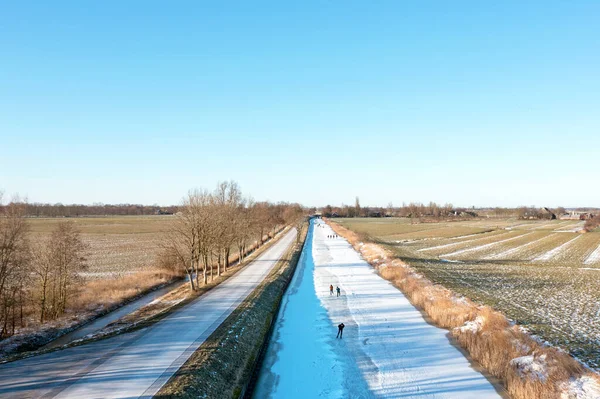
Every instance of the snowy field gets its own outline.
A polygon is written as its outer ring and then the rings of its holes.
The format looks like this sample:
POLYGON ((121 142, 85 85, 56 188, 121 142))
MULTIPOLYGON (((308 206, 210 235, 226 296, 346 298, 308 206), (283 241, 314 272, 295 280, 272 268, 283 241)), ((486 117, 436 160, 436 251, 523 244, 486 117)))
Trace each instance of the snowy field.
POLYGON ((337 219, 342 225, 360 233, 366 233, 388 244, 388 248, 394 251, 396 255, 433 281, 476 301, 490 305, 525 327, 543 340, 564 349, 593 368, 600 370, 600 252, 600 232, 582 234, 578 232, 583 226, 581 221, 542 221, 494 220, 430 223, 408 225, 402 219, 384 219, 337 219), (465 229, 473 229, 473 234, 465 235, 465 229), (422 238, 426 231, 428 238, 422 238))
POLYGON ((327 238, 334 233, 329 227, 318 221, 311 230, 296 274, 284 298, 274 333, 257 387, 255 398, 479 398, 500 397, 491 383, 470 365, 469 361, 448 340, 447 331, 428 324, 402 293, 377 274, 343 238, 327 238), (336 339, 337 324, 345 323, 343 339, 336 339), (329 294, 329 285, 341 288, 341 297, 329 294))

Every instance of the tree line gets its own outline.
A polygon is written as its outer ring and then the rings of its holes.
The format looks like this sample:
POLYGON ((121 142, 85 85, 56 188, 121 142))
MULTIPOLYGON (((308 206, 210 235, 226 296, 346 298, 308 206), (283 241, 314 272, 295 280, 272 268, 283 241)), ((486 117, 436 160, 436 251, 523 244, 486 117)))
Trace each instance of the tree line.
MULTIPOLYGON (((24 215, 30 217, 69 217, 92 216, 107 216, 111 215, 118 216, 138 216, 164 214, 175 214, 178 210, 178 206, 143 205, 139 204, 101 204, 101 203, 89 205, 77 204, 65 204, 33 203, 23 202, 24 210, 24 215)), ((9 205, 0 205, 0 209, 9 205)))
POLYGON ((298 204, 255 202, 249 197, 244 197, 238 184, 234 181, 219 183, 214 191, 210 192, 205 189, 196 189, 189 192, 174 219, 170 229, 164 240, 165 244, 161 256, 165 262, 182 270, 188 277, 191 290, 196 290, 203 284, 227 271, 233 256, 239 261, 243 261, 250 248, 259 247, 263 244, 266 236, 272 236, 276 230, 286 225, 295 225, 300 231, 300 225, 305 219, 306 211, 298 204))
MULTIPOLYGON (((551 218, 553 213, 557 218, 566 213, 565 207, 547 208, 543 208, 532 206, 524 206, 511 208, 507 207, 476 208, 456 207, 449 203, 443 204, 439 204, 435 202, 423 203, 418 202, 404 203, 400 206, 394 206, 391 202, 385 207, 371 207, 373 206, 362 207, 357 196, 354 205, 348 205, 336 206, 326 205, 322 210, 323 215, 327 217, 342 217, 346 218, 363 217, 402 217, 427 220, 434 220, 460 218, 489 217, 496 217, 500 218, 515 217, 523 219, 546 219, 551 218)), ((592 208, 579 208, 575 210, 589 210, 592 208)))
MULTIPOLYGON (((2 195, 0 191, 0 339, 14 334, 17 329, 27 326, 29 321, 36 321, 41 324, 61 317, 68 311, 83 282, 80 273, 86 269, 86 256, 89 248, 72 221, 67 219, 57 224, 55 229, 45 237, 30 234, 29 222, 32 207, 27 203, 16 198, 6 205, 2 205, 2 195)), ((196 290, 210 279, 220 275, 230 267, 232 261, 242 261, 250 251, 262 245, 266 239, 288 224, 299 228, 305 219, 306 211, 298 204, 258 202, 243 196, 239 185, 233 181, 219 183, 214 191, 199 189, 190 191, 172 218, 172 224, 163 241, 163 248, 157 260, 160 266, 177 268, 188 275, 191 289, 196 290)))
POLYGON ((432 202, 425 204, 417 202, 412 202, 408 204, 404 203, 400 206, 395 206, 390 202, 387 207, 371 207, 373 206, 361 207, 359 198, 357 197, 353 206, 349 205, 335 206, 328 205, 323 208, 323 215, 327 217, 346 217, 350 218, 359 217, 397 217, 420 218, 431 218, 433 219, 459 217, 477 217, 476 213, 466 208, 456 208, 451 204, 445 204, 443 205, 432 202))

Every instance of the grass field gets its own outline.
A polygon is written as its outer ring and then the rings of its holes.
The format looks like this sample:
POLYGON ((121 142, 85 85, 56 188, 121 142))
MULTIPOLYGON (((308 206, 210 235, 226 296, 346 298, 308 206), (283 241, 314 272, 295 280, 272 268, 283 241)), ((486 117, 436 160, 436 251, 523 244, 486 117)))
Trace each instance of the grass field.
POLYGON ((81 232, 84 240, 90 247, 87 258, 88 270, 82 273, 82 277, 89 279, 103 278, 128 274, 153 267, 156 256, 160 249, 161 234, 166 231, 173 216, 120 216, 114 217, 51 218, 30 218, 29 221, 33 240, 47 236, 56 226, 59 222, 72 221, 81 232))
POLYGON ((368 236, 391 249, 403 260, 430 279, 476 301, 493 306, 543 340, 562 348, 597 370, 600 369, 600 232, 582 234, 577 232, 584 226, 578 221, 526 221, 510 219, 412 224, 409 219, 385 219, 335 219, 343 226, 368 236))

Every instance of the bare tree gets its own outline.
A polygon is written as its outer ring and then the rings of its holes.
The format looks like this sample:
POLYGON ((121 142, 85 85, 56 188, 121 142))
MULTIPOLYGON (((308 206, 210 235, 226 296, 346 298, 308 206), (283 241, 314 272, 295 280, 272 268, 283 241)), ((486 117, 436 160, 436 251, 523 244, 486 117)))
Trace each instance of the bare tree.
POLYGON ((0 335, 13 334, 15 327, 16 309, 19 308, 22 316, 23 287, 26 276, 25 272, 29 259, 29 246, 27 238, 28 226, 24 217, 25 204, 16 199, 2 209, 0 216, 0 299, 2 307, 0 314, 2 325, 0 335), (12 327, 9 332, 9 319, 12 319, 12 327))
POLYGON ((51 234, 41 253, 37 258, 42 263, 35 268, 39 280, 38 284, 41 290, 40 299, 40 319, 43 323, 46 318, 55 319, 64 313, 70 299, 77 290, 80 281, 79 272, 86 268, 85 255, 89 247, 82 239, 80 233, 76 228, 73 222, 61 222, 51 234))

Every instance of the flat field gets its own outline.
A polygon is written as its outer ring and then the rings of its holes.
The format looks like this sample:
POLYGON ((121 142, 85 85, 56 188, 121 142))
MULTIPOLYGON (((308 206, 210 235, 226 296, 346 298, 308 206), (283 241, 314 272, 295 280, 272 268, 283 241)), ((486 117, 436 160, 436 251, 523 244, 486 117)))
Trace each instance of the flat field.
POLYGON ((45 239, 59 222, 72 221, 80 231, 84 240, 90 247, 87 259, 88 269, 80 275, 86 279, 107 278, 125 275, 152 268, 156 255, 160 250, 161 235, 168 229, 173 216, 112 216, 106 217, 50 218, 29 218, 33 244, 38 239, 45 239))
POLYGON ((493 306, 543 340, 564 349, 596 370, 600 370, 600 232, 579 233, 584 223, 577 221, 527 221, 512 219, 495 219, 467 221, 411 224, 409 219, 388 218, 384 219, 335 219, 335 221, 356 232, 366 234, 373 240, 387 246, 400 258, 430 279, 478 302, 493 306))

